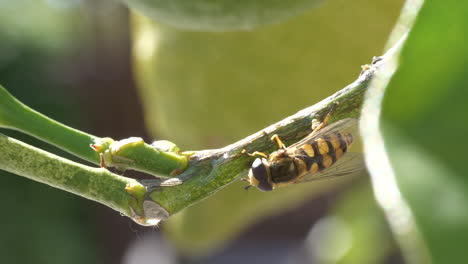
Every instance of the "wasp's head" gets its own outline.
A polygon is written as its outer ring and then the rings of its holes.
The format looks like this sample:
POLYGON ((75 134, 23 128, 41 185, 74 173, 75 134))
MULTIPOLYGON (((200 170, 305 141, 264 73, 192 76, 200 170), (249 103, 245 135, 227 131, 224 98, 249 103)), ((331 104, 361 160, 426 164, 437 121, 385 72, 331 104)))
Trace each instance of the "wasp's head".
POLYGON ((271 176, 269 167, 268 162, 265 158, 257 158, 253 163, 249 172, 247 182, 248 180, 249 184, 246 188, 253 186, 257 188, 262 191, 271 191, 273 188, 271 182, 271 176))

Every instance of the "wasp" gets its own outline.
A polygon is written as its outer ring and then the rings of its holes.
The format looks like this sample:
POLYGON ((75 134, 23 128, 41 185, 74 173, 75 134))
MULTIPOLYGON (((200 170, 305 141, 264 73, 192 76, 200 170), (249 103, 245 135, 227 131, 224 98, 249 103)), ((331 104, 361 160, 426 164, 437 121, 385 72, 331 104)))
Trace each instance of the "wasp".
POLYGON ((348 152, 349 147, 353 144, 354 140, 353 134, 347 130, 357 125, 357 119, 351 118, 344 119, 327 126, 328 121, 335 107, 332 108, 323 121, 317 126, 313 127, 313 131, 308 136, 288 147, 285 146, 277 134, 273 135, 270 140, 276 141, 279 149, 269 155, 257 151, 251 154, 247 153, 250 156, 260 156, 252 164, 248 174, 248 178, 241 179, 250 183, 245 188, 247 189, 253 186, 262 191, 270 191, 277 188, 309 181, 353 174, 362 173, 364 168, 363 159, 361 153, 352 153, 348 152))

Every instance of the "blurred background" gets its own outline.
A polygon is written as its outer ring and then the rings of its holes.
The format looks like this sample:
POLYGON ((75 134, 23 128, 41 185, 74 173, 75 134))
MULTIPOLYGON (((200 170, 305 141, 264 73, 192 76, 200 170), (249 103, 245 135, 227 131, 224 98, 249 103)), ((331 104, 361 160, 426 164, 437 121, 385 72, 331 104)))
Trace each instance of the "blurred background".
MULTIPOLYGON (((167 139, 175 142, 183 149, 203 149, 220 147, 238 140, 323 99, 355 80, 360 72, 360 65, 369 63, 373 56, 381 55, 388 36, 399 14, 403 1, 387 0, 328 0, 317 7, 283 23, 261 27, 253 31, 222 33, 183 31, 153 22, 112 1, 70 0, 28 0, 0 1, 0 83, 24 103, 44 114, 68 125, 95 135, 118 139, 133 136, 140 136, 150 142, 155 139, 167 139)), ((213 196, 183 211, 157 227, 141 227, 111 209, 62 191, 1 171, 4 182, 0 187, 0 206, 4 209, 1 218, 0 254, 6 263, 259 263, 404 263, 380 210, 375 204, 367 177, 304 184, 269 193, 261 193, 255 190, 244 192, 242 183, 233 183, 213 196)), ((5 130, 0 131, 54 153, 79 161, 69 155, 27 136, 5 130)))

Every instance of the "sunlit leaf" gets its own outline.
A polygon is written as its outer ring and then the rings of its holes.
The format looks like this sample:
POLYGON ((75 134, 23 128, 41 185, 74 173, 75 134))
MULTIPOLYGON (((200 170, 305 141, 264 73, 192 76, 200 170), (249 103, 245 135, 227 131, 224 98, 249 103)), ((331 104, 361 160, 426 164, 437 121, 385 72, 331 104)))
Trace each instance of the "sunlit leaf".
MULTIPOLYGON (((468 105, 465 100, 468 96, 468 50, 466 43, 468 32, 468 20, 466 16, 468 2, 451 0, 447 1, 436 0, 425 2, 403 48, 400 58, 400 65, 389 84, 383 102, 382 123, 385 144, 391 164, 395 173, 398 190, 414 217, 414 221, 433 263, 463 263, 466 257, 465 247, 468 242, 468 186, 467 155, 468 143, 464 140, 468 133, 468 105)), ((393 187, 389 184, 386 189, 377 187, 375 191, 377 196, 393 187)), ((395 228, 407 224, 389 218, 395 228)), ((374 167, 373 173, 375 181, 379 180, 379 169, 374 167)), ((402 247, 409 254, 414 253, 402 243, 402 247)))

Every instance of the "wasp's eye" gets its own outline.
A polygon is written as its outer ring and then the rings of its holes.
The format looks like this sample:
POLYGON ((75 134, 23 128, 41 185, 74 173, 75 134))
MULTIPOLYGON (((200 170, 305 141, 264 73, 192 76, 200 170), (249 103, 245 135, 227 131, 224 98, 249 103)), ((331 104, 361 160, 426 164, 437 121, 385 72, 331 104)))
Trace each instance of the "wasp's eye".
POLYGON ((257 158, 253 163, 251 167, 252 171, 252 174, 258 182, 258 186, 256 186, 259 190, 264 191, 270 191, 272 190, 272 186, 269 181, 269 173, 267 168, 264 163, 267 160, 263 159, 257 158))

